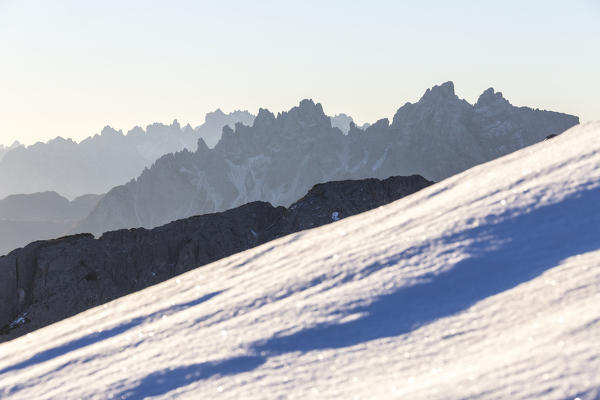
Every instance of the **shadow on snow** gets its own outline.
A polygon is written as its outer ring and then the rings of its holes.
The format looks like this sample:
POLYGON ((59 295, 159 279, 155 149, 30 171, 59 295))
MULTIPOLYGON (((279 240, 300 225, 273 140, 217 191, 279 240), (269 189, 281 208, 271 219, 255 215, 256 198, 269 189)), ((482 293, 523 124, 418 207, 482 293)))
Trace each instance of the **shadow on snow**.
MULTIPOLYGON (((600 249, 600 213, 597 208, 600 201, 600 187, 580 193, 559 203, 541 207, 531 212, 513 217, 501 215, 494 219, 475 228, 440 238, 443 243, 452 243, 469 238, 474 241, 464 249, 468 257, 444 272, 428 276, 426 281, 377 298, 371 304, 350 310, 347 314, 362 313, 363 317, 346 323, 315 326, 287 336, 274 337, 251 347, 248 354, 261 354, 232 358, 216 362, 196 364, 152 373, 143 378, 136 387, 123 392, 123 397, 135 397, 159 395, 194 382, 217 375, 230 375, 249 371, 262 365, 269 356, 298 351, 305 352, 323 349, 351 346, 373 340, 405 334, 431 322, 460 312, 486 298, 510 289, 534 278, 572 256, 600 249)), ((392 266, 405 257, 405 252, 385 263, 376 263, 366 268, 371 274, 375 270, 392 266)), ((409 252, 419 251, 418 247, 409 252)))
MULTIPOLYGON (((498 223, 490 222, 454 235, 442 237, 442 243, 451 243, 469 238, 475 241, 465 249, 468 258, 458 263, 445 272, 430 276, 425 281, 376 298, 371 304, 350 310, 347 315, 361 313, 362 317, 345 323, 320 325, 285 336, 274 337, 256 345, 251 349, 257 353, 278 354, 297 351, 304 352, 321 349, 346 347, 381 338, 402 335, 433 321, 462 311, 486 298, 510 289, 536 277, 569 257, 595 250, 600 248, 600 188, 586 191, 555 204, 541 207, 526 214, 509 217, 498 223), (487 239, 498 245, 494 248, 487 239)), ((400 254, 388 263, 377 265, 384 268, 395 264, 404 254, 400 254)))
POLYGON ((53 348, 40 352, 28 359, 16 364, 0 370, 0 375, 11 371, 23 369, 33 365, 45 362, 62 356, 68 353, 119 335, 144 323, 163 316, 164 315, 170 315, 202 303, 222 292, 214 292, 201 297, 192 301, 175 305, 167 308, 162 309, 151 314, 138 317, 109 329, 99 332, 95 332, 53 348))
POLYGON ((186 386, 197 381, 207 379, 214 376, 221 376, 232 375, 253 370, 261 365, 266 361, 266 357, 256 356, 240 356, 219 361, 194 364, 154 372, 145 376, 135 387, 126 390, 114 396, 119 399, 136 398, 142 398, 162 395, 178 388, 186 386))

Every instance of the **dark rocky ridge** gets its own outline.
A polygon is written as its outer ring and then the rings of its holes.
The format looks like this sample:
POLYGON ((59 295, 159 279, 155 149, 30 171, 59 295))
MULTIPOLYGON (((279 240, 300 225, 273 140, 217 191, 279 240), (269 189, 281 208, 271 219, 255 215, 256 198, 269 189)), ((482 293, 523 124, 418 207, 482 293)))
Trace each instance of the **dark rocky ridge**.
POLYGON ((339 181, 316 185, 307 194, 288 209, 263 202, 253 202, 224 212, 202 215, 176 221, 151 230, 142 228, 109 232, 96 239, 90 234, 80 234, 52 240, 34 242, 24 248, 15 250, 8 255, 0 258, 0 327, 4 326, 0 342, 9 340, 114 299, 160 282, 192 269, 294 232, 323 225, 336 220, 378 207, 413 193, 433 183, 418 175, 404 177, 391 177, 385 180, 367 179, 360 181, 339 181), (13 323, 18 316, 21 324, 13 323))

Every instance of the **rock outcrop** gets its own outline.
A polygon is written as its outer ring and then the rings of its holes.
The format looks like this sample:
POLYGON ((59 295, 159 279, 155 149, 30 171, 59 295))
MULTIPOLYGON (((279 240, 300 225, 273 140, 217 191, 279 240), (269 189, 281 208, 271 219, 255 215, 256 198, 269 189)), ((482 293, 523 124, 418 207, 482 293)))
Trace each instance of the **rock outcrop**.
POLYGON ((275 207, 265 202, 254 202, 224 212, 197 216, 173 222, 151 230, 141 228, 109 232, 96 239, 90 234, 81 234, 53 240, 35 242, 0 258, 0 327, 4 326, 0 341, 8 340, 111 300, 165 280, 194 268, 297 231, 322 225, 383 205, 418 191, 433 183, 419 176, 394 177, 381 181, 374 179, 334 182, 316 185, 301 199, 289 208, 275 207))
POLYGON ((540 141, 550 134, 559 133, 578 123, 578 118, 570 115, 513 106, 499 93, 490 88, 483 93, 474 106, 457 97, 451 81, 428 90, 416 104, 407 103, 398 110, 391 124, 384 118, 363 130, 350 123, 348 135, 344 135, 325 114, 321 105, 305 99, 298 106, 276 115, 261 108, 252 127, 237 124, 234 129, 225 126, 221 139, 212 150, 200 139, 196 152, 185 151, 163 157, 133 181, 111 190, 94 211, 73 232, 91 232, 97 235, 109 230, 134 227, 152 228, 188 216, 222 211, 253 201, 265 201, 287 207, 317 183, 343 179, 386 178, 390 176, 419 174, 428 179, 438 181, 476 165, 540 141))

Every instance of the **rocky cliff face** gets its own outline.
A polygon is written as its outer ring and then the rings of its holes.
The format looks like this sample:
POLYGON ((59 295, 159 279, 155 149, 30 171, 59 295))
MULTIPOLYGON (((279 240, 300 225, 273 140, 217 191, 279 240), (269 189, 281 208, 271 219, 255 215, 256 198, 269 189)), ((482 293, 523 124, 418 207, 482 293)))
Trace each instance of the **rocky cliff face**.
POLYGON ((225 126, 221 139, 212 150, 201 140, 195 153, 187 151, 165 156, 134 180, 111 191, 88 218, 83 221, 74 232, 91 232, 95 234, 126 227, 152 227, 192 215, 221 211, 252 201, 267 201, 275 205, 288 206, 316 183, 343 179, 386 178, 390 176, 419 174, 433 180, 440 180, 474 166, 544 139, 547 135, 561 132, 578 123, 578 118, 570 115, 513 106, 493 89, 486 90, 474 106, 456 96, 452 81, 428 90, 416 104, 407 103, 398 110, 391 124, 385 118, 362 130, 351 124, 347 136, 332 125, 331 119, 324 114, 322 107, 311 100, 303 100, 298 106, 276 115, 261 108, 252 126, 235 125, 235 130, 225 126))
POLYGON ((36 242, 0 258, 0 327, 4 326, 0 341, 8 340, 111 300, 165 280, 194 268, 297 231, 326 224, 388 203, 418 191, 432 183, 419 176, 410 176, 376 180, 331 182, 317 185, 288 209, 273 206, 264 202, 253 202, 225 212, 198 216, 176 221, 151 230, 141 229, 121 230, 105 233, 99 240, 88 234, 75 235, 54 240, 36 242))

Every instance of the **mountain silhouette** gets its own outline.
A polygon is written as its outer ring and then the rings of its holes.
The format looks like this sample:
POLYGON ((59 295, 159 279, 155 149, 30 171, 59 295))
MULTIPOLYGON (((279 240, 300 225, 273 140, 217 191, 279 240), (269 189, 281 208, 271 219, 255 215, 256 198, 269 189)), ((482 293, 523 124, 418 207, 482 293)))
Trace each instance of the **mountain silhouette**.
POLYGON ((156 123, 149 125, 144 129, 136 126, 126 134, 107 126, 99 133, 78 143, 72 140, 58 137, 45 143, 41 142, 28 146, 23 146, 16 143, 9 147, 0 147, 0 198, 14 194, 25 194, 48 191, 54 191, 71 199, 84 194, 93 193, 105 193, 113 187, 127 182, 137 176, 157 159, 165 154, 186 149, 195 150, 198 139, 205 136, 210 143, 220 136, 223 127, 229 124, 233 126, 237 122, 251 124, 254 116, 246 111, 234 111, 228 115, 219 110, 206 115, 206 122, 202 125, 193 129, 189 124, 183 127, 176 120, 170 125, 156 123))
POLYGON ((334 127, 320 104, 307 99, 291 109, 276 116, 266 109, 260 109, 251 127, 236 123, 235 128, 224 127, 221 139, 212 150, 200 139, 195 153, 187 150, 163 156, 137 178, 124 185, 113 188, 102 200, 91 214, 80 223, 73 232, 90 232, 97 234, 114 229, 136 227, 150 228, 193 215, 222 211, 253 201, 266 201, 276 205, 288 206, 316 183, 343 179, 386 178, 390 176, 419 174, 430 180, 438 181, 474 166, 540 141, 550 134, 558 134, 578 123, 577 116, 513 106, 491 87, 482 94, 476 104, 472 105, 456 96, 452 81, 427 90, 416 104, 407 103, 396 112, 391 125, 387 119, 380 120, 363 130, 351 123, 348 135, 334 127))

